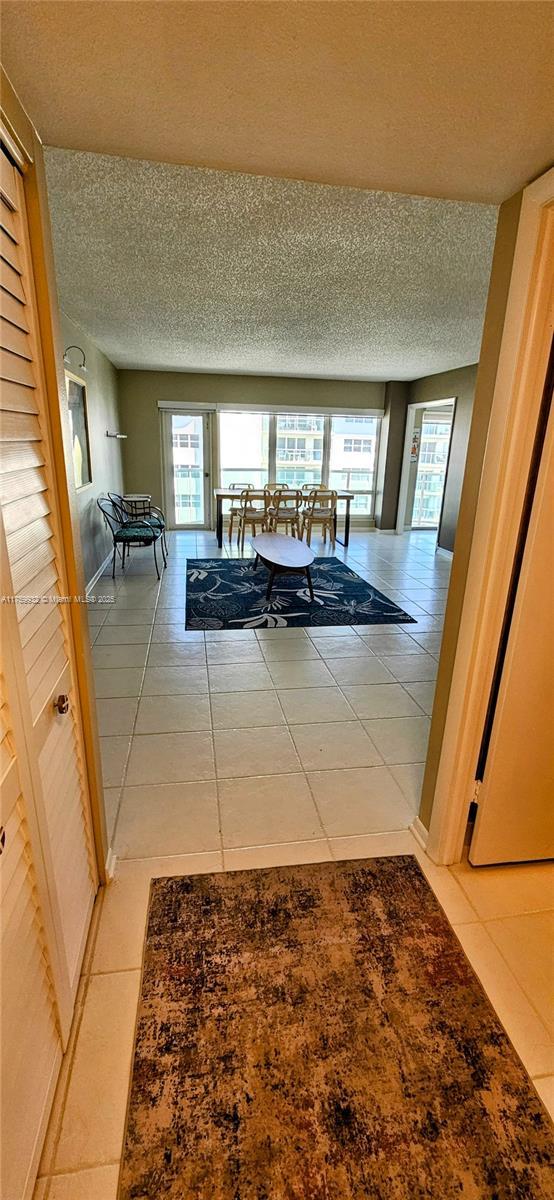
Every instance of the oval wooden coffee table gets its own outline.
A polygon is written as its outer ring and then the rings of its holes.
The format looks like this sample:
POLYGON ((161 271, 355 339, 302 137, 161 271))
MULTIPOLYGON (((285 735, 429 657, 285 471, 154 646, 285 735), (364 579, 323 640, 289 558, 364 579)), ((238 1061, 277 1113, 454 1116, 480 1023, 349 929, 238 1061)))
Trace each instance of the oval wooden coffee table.
POLYGON ((270 598, 275 576, 279 574, 298 574, 306 576, 311 600, 315 600, 310 571, 310 566, 314 560, 315 555, 307 544, 292 537, 276 533, 266 533, 253 538, 251 544, 256 554, 254 570, 256 570, 259 560, 268 568, 270 575, 266 595, 266 600, 270 598))

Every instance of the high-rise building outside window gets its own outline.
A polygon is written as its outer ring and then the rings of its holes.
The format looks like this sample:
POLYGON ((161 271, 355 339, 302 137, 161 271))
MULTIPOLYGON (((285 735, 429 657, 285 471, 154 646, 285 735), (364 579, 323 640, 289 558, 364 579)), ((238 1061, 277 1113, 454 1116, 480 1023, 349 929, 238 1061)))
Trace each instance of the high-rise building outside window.
POLYGON ((335 490, 343 489, 357 493, 352 504, 352 514, 372 514, 374 505, 374 488, 380 426, 380 419, 375 417, 352 417, 332 416, 331 424, 329 486, 335 490))
POLYGON ((172 468, 174 481, 175 519, 177 525, 197 523, 203 519, 203 465, 202 420, 199 416, 188 414, 174 414, 171 419, 172 468))
POLYGON ((355 493, 351 508, 352 515, 372 516, 374 507, 375 476, 381 420, 378 416, 345 416, 305 413, 261 413, 252 411, 230 412, 219 413, 219 434, 220 486, 245 485, 261 488, 267 483, 284 483, 295 489, 323 486, 338 490, 347 490, 355 493))
POLYGON ((322 471, 324 440, 324 417, 310 414, 277 414, 276 419, 276 453, 275 482, 286 483, 300 489, 307 484, 320 485, 322 480, 322 471), (294 472, 290 470, 292 464, 295 468, 294 472))
POLYGON ((421 439, 414 501, 411 524, 413 528, 435 528, 439 525, 452 425, 452 416, 449 411, 442 417, 437 413, 428 419, 424 414, 421 430, 421 439))

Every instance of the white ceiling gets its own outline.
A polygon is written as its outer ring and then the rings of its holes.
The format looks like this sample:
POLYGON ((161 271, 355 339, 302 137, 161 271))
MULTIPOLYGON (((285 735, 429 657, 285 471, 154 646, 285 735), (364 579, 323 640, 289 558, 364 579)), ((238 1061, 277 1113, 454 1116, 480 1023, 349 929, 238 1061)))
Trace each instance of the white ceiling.
POLYGON ((55 146, 138 158, 410 194, 500 203, 549 166, 553 148, 553 3, 530 0, 458 0, 454 2, 392 0, 222 0, 10 0, 2 5, 2 59, 44 142, 55 146))
POLYGON ((475 362, 478 358, 497 214, 493 206, 415 197, 47 148, 46 164, 61 305, 118 367, 404 381, 475 362))

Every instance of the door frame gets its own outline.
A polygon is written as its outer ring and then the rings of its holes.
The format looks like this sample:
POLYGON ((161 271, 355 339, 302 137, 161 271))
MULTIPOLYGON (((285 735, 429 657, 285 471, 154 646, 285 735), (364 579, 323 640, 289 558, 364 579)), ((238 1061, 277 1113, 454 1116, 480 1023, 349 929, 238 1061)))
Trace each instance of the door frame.
MULTIPOLYGON (((428 401, 410 402, 407 407, 406 422, 397 515, 395 532, 398 536, 406 532, 405 523, 411 461, 411 443, 413 434, 416 411, 423 409, 440 408, 447 404, 453 404, 449 449, 449 458, 454 425, 456 406, 456 397, 445 397, 444 399, 428 401)), ((445 487, 448 468, 448 459, 445 474, 445 487)), ((444 486, 442 499, 444 501, 444 486)), ((440 516, 437 530, 440 526, 440 516)))
MULTIPOLYGON (((554 324, 554 169, 550 170, 505 204, 505 230, 497 244, 498 298, 506 300, 503 313, 487 309, 474 407, 483 423, 469 447, 454 558, 455 565, 461 524, 469 546, 467 570, 462 565, 456 589, 463 588, 459 617, 456 608, 460 598, 449 593, 437 689, 442 689, 443 714, 433 709, 431 740, 436 726, 439 744, 435 762, 427 762, 423 801, 428 783, 432 804, 426 847, 434 862, 445 864, 461 860, 470 804, 476 793, 476 767, 510 579, 554 324), (491 404, 488 422, 486 408, 488 400, 491 404)), ((415 826, 426 833, 420 820, 415 826)))
POLYGON ((65 594, 79 598, 78 602, 70 604, 69 632, 84 763, 83 776, 87 789, 99 884, 107 883, 112 868, 112 856, 107 841, 102 774, 89 629, 86 613, 86 587, 79 528, 79 514, 72 472, 68 465, 72 463, 70 431, 52 240, 43 152, 40 138, 3 69, 0 68, 1 95, 0 132, 2 140, 22 174, 33 270, 46 412, 53 460, 49 465, 52 485, 56 495, 60 537, 61 561, 65 594))
POLYGON ((160 427, 163 506, 164 512, 168 517, 168 528, 173 530, 194 531, 210 530, 212 526, 212 473, 214 453, 213 442, 213 412, 209 409, 178 407, 172 408, 164 407, 160 412, 160 427), (171 419, 173 415, 202 417, 203 441, 203 468, 204 522, 183 525, 175 523, 175 500, 173 466, 170 450, 171 419))

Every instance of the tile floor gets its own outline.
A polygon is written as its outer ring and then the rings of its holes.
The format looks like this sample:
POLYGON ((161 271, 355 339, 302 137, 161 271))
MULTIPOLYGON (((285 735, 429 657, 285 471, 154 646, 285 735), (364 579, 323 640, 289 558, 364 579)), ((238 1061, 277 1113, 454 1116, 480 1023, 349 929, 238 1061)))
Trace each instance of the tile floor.
POLYGON ((434 535, 353 534, 349 551, 335 551, 415 617, 418 625, 192 633, 184 629, 184 571, 186 557, 219 556, 213 534, 171 534, 169 568, 158 586, 146 551, 115 584, 104 577, 94 589, 99 601, 90 611, 104 772, 107 819, 118 857, 116 877, 97 905, 82 977, 71 1044, 66 1056, 42 1160, 34 1200, 115 1200, 118 1164, 123 1133, 149 883, 153 876, 414 852, 545 1103, 554 1105, 554 1076, 551 961, 554 869, 549 865, 473 869, 465 863, 451 869, 432 865, 408 829, 418 809, 450 563, 434 553, 434 535))
POLYGON ((407 828, 417 811, 443 617, 431 610, 447 593, 450 561, 434 554, 434 536, 424 533, 400 540, 390 535, 354 534, 348 552, 337 545, 336 553, 415 616, 418 624, 249 631, 186 632, 184 624, 184 572, 186 557, 237 553, 227 545, 219 552, 212 534, 171 534, 169 566, 159 587, 153 579, 149 555, 136 556, 124 577, 104 577, 94 589, 99 601, 92 611, 92 632, 105 786, 108 790, 109 823, 119 859, 137 859, 165 853, 220 852, 223 867, 228 851, 301 841, 323 842, 332 854, 332 839, 407 828), (262 786, 265 802, 254 807, 248 797, 262 786))

